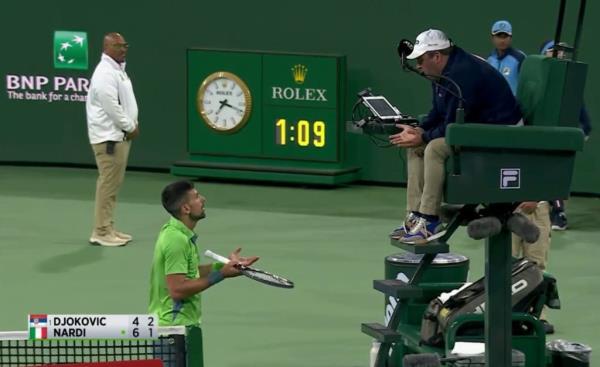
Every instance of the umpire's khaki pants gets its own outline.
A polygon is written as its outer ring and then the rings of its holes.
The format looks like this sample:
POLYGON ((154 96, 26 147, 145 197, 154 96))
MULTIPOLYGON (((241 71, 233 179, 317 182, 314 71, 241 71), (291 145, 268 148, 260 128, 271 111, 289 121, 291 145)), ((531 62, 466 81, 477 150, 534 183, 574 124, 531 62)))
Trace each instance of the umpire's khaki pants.
MULTIPOLYGON (((529 260, 536 262, 541 269, 545 270, 547 266, 549 252, 551 240, 551 223, 549 215, 550 206, 548 202, 544 201, 539 203, 535 211, 530 214, 521 213, 537 225, 540 231, 540 235, 537 241, 533 243, 529 243, 512 233, 512 256, 518 258, 523 257, 529 260)), ((547 307, 544 307, 540 316, 540 320, 546 320, 547 316, 545 311, 547 307)))
POLYGON ((443 188, 445 177, 445 162, 451 153, 451 149, 445 142, 445 138, 438 138, 432 140, 424 146, 407 149, 407 169, 408 173, 407 194, 407 211, 417 211, 423 214, 430 215, 439 215, 440 208, 443 194, 443 188))
POLYGON ((535 243, 528 243, 516 235, 512 234, 512 255, 517 258, 524 257, 531 261, 535 261, 542 270, 546 269, 551 240, 551 223, 549 215, 549 203, 545 201, 539 203, 535 211, 530 214, 523 214, 535 224, 540 229, 540 235, 538 239, 535 243))
POLYGON ((95 207, 95 218, 93 235, 98 236, 104 236, 111 235, 114 230, 114 211, 116 204, 116 198, 124 179, 130 148, 130 141, 115 142, 114 154, 107 154, 106 149, 107 143, 92 144, 92 147, 99 173, 96 186, 95 207))

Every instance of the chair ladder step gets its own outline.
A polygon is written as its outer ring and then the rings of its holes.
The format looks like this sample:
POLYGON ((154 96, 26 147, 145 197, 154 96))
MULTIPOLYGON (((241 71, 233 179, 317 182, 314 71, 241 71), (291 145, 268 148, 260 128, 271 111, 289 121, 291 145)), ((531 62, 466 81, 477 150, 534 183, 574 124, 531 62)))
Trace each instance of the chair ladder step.
POLYGON ((389 296, 396 298, 418 298, 423 296, 423 291, 422 287, 418 286, 410 285, 402 280, 389 279, 385 280, 373 280, 373 288, 389 296))
POLYGON ((417 254, 426 254, 449 253, 449 245, 446 243, 434 241, 426 244, 420 245, 407 244, 391 238, 390 242, 392 246, 398 247, 412 253, 417 254))
POLYGON ((388 296, 401 299, 420 298, 425 297, 436 296, 443 292, 448 292, 461 287, 465 284, 461 282, 421 283, 417 285, 411 285, 401 280, 389 279, 384 280, 373 280, 373 288, 383 293, 388 296))
POLYGON ((403 339, 401 335, 395 331, 381 324, 377 323, 362 323, 361 328, 362 332, 374 338, 381 343, 394 343, 399 342, 403 339))

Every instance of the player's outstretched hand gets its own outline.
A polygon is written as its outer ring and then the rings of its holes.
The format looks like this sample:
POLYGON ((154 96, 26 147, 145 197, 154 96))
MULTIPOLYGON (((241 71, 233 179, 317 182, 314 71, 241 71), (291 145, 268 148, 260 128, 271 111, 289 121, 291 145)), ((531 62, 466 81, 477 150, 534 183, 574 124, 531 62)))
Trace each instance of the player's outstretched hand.
POLYGON ((242 257, 240 256, 241 248, 237 248, 236 250, 229 255, 229 259, 233 261, 237 262, 241 265, 245 266, 249 266, 259 260, 259 256, 242 257))

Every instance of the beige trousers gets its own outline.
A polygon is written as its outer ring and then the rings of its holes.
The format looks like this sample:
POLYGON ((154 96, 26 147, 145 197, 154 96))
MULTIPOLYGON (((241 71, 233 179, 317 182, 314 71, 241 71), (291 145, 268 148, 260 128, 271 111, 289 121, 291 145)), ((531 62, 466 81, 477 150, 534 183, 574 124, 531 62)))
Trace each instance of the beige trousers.
POLYGON ((424 146, 407 149, 407 168, 408 172, 407 195, 407 211, 417 211, 423 214, 430 215, 439 215, 440 208, 443 196, 443 188, 445 177, 445 162, 451 153, 451 149, 445 142, 445 137, 432 140, 424 146))
POLYGON ((549 214, 549 203, 545 201, 539 203, 536 210, 531 215, 523 214, 529 219, 536 224, 540 231, 540 238, 534 243, 528 243, 519 237, 513 234, 512 237, 512 253, 513 257, 524 257, 531 261, 535 261, 542 270, 546 269, 551 240, 551 224, 549 214))
POLYGON ((110 235, 114 230, 114 211, 116 204, 116 198, 124 179, 130 148, 130 141, 116 142, 115 145, 114 154, 107 154, 106 149, 107 143, 92 144, 92 147, 99 173, 96 186, 95 205, 95 217, 93 235, 100 236, 110 235))
MULTIPOLYGON (((533 243, 528 243, 514 234, 512 234, 512 256, 518 258, 523 257, 531 261, 535 261, 542 270, 546 269, 548 260, 548 256, 551 240, 551 223, 549 215, 550 206, 548 202, 544 201, 539 203, 535 211, 530 214, 523 214, 529 219, 536 224, 540 231, 540 235, 537 241, 533 243)), ((547 316, 545 311, 547 307, 544 307, 540 316, 540 320, 546 320, 547 316)))

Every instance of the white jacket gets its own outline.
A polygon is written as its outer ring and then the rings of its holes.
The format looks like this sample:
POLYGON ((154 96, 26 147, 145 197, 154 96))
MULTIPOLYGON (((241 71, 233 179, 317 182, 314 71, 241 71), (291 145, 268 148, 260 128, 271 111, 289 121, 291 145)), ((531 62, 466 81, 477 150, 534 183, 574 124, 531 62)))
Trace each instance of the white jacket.
POLYGON ((86 110, 89 140, 92 145, 108 141, 123 141, 125 135, 124 131, 129 132, 133 131, 138 123, 138 108, 131 82, 125 71, 125 63, 120 64, 107 55, 102 53, 101 60, 94 71, 88 92, 86 104, 86 110))

